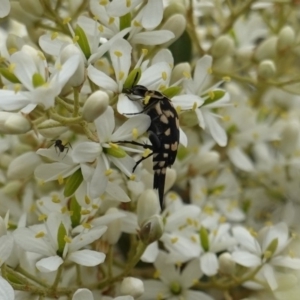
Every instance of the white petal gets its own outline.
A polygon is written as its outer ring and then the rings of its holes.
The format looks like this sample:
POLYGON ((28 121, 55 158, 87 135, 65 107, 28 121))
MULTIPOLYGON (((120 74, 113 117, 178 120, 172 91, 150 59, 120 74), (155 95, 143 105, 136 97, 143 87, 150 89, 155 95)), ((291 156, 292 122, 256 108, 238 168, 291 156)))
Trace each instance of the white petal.
POLYGON ((184 95, 182 95, 176 96, 172 98, 172 102, 175 107, 179 107, 183 110, 189 110, 193 108, 194 106, 198 107, 202 105, 204 102, 204 100, 200 97, 196 95, 188 94, 184 95))
POLYGON ((198 259, 194 259, 188 263, 184 269, 181 274, 181 278, 183 287, 188 288, 189 288, 194 285, 195 281, 196 280, 202 277, 202 273, 199 265, 199 261, 198 259))
POLYGON ((126 115, 128 114, 137 113, 137 114, 141 112, 143 108, 142 108, 141 104, 137 101, 133 101, 129 99, 128 98, 125 94, 120 94, 118 100, 117 105, 117 109, 119 113, 124 115, 129 118, 134 117, 134 115, 126 115))
POLYGON ((133 133, 133 129, 139 130, 138 131, 138 136, 139 136, 146 132, 150 125, 151 121, 150 117, 148 115, 140 114, 142 115, 133 116, 135 117, 131 118, 124 123, 114 132, 111 138, 111 141, 132 140, 134 139, 133 133))
POLYGON ((37 269, 41 272, 46 272, 44 273, 56 271, 63 262, 64 262, 62 258, 56 255, 57 256, 54 256, 42 259, 36 263, 36 265, 37 269))
POLYGON ((39 37, 39 44, 43 51, 50 55, 54 56, 58 56, 63 46, 67 44, 67 42, 59 39, 57 38, 53 39, 50 34, 45 34, 39 37))
POLYGON ((44 85, 34 89, 31 93, 31 101, 36 104, 41 104, 46 109, 47 109, 54 106, 55 101, 55 97, 58 95, 61 90, 61 88, 58 83, 54 84, 44 85))
POLYGON ((103 88, 114 92, 118 92, 118 86, 116 82, 103 72, 97 69, 91 65, 90 64, 87 70, 88 77, 98 86, 103 88))
POLYGON ((84 288, 82 289, 78 289, 73 295, 72 300, 94 300, 94 298, 92 292, 89 290, 84 288))
POLYGON ((74 163, 70 155, 67 152, 66 154, 61 156, 59 152, 58 154, 53 143, 53 145, 50 146, 49 149, 45 149, 41 148, 36 151, 36 153, 50 159, 50 160, 55 161, 61 161, 63 164, 74 165, 74 163))
POLYGON ((141 297, 142 300, 145 300, 154 299, 158 298, 158 294, 162 299, 171 299, 169 298, 170 294, 169 287, 160 281, 156 280, 145 280, 144 283, 145 292, 144 293, 141 297))
POLYGON ((115 200, 117 201, 124 202, 130 202, 131 200, 125 192, 121 187, 109 181, 108 180, 105 192, 111 197, 115 200))
POLYGON ((234 237, 236 238, 239 243, 249 251, 253 253, 255 253, 259 256, 261 255, 261 251, 260 246, 257 241, 250 233, 246 228, 239 226, 237 226, 232 229, 234 237))
POLYGON ((286 257, 282 256, 278 256, 271 259, 271 264, 277 266, 285 267, 293 269, 300 269, 300 259, 298 258, 286 257))
POLYGON ((58 180, 59 177, 65 178, 73 174, 76 170, 80 168, 80 165, 72 165, 74 166, 67 165, 60 163, 52 163, 50 164, 42 164, 38 166, 35 170, 35 173, 34 173, 37 178, 42 180, 46 182, 54 180, 58 180))
POLYGON ((101 263, 105 260, 105 254, 100 252, 95 251, 85 249, 87 250, 82 250, 73 252, 69 255, 68 256, 68 260, 70 260, 78 264, 86 266, 95 266, 101 263))
POLYGON ((185 294, 186 298, 186 299, 193 300, 214 300, 214 298, 213 298, 207 294, 206 294, 203 292, 191 290, 187 290, 185 294))
POLYGON ((9 283, 3 278, 0 275, 0 299, 3 300, 14 300, 15 298, 15 294, 13 289, 9 283))
POLYGON ((158 242, 153 242, 147 247, 143 254, 141 258, 142 261, 148 263, 153 263, 156 259, 158 255, 159 251, 158 244, 158 242))
POLYGON ((107 176, 105 174, 106 168, 102 157, 99 157, 97 161, 97 165, 95 169, 94 173, 92 177, 89 189, 90 194, 93 200, 94 199, 100 197, 104 192, 106 188, 108 180, 107 176))
POLYGON ((133 167, 135 166, 135 162, 133 158, 127 155, 126 156, 126 157, 121 158, 117 158, 113 156, 110 155, 109 157, 110 159, 126 176, 130 177, 132 174, 133 167))
POLYGON ((275 276, 274 272, 273 267, 266 263, 261 271, 263 274, 269 285, 272 290, 275 290, 278 286, 275 276))
POLYGON ((11 63, 15 64, 14 74, 28 90, 33 90, 32 77, 36 72, 37 74, 37 69, 33 57, 23 51, 21 51, 14 53, 11 57, 11 63))
POLYGON ((152 45, 159 45, 169 41, 173 38, 175 37, 174 33, 168 30, 158 30, 156 31, 142 32, 135 34, 131 40, 132 44, 152 45))
POLYGON ((110 55, 112 62, 113 67, 114 69, 117 82, 119 82, 119 91, 121 92, 123 85, 123 83, 127 77, 131 63, 131 58, 132 46, 124 39, 117 39, 111 46, 110 51, 110 55))
POLYGON ((224 129, 218 122, 214 116, 210 113, 205 113, 203 116, 208 130, 214 139, 218 144, 218 145, 222 147, 226 146, 227 142, 227 135, 224 129))
POLYGON ((14 241, 11 235, 5 235, 0 237, 0 266, 6 261, 11 254, 13 247, 14 241))
POLYGON ((185 147, 187 147, 188 141, 187 136, 184 131, 180 128, 179 129, 180 133, 179 136, 180 144, 181 144, 185 147))
POLYGON ((95 227, 90 230, 89 231, 76 236, 77 237, 74 237, 69 245, 69 252, 73 252, 78 250, 85 246, 90 244, 96 240, 100 238, 107 229, 106 225, 101 227, 95 227))
POLYGON ((218 270, 219 266, 217 258, 215 253, 213 253, 207 252, 209 253, 204 253, 200 258, 200 265, 201 269, 205 275, 210 276, 212 276, 216 274, 218 270))
POLYGON ((3 110, 7 111, 11 111, 18 110, 24 107, 30 103, 30 101, 28 98, 28 93, 16 93, 15 91, 9 90, 2 90, 1 88, 0 93, 0 108, 3 110))
POLYGON ((174 59, 172 53, 169 49, 162 49, 158 51, 151 60, 152 65, 155 64, 163 62, 167 62, 168 64, 173 66, 174 64, 174 59))
POLYGON ((212 57, 208 55, 204 55, 203 57, 198 60, 195 67, 194 76, 194 81, 197 85, 197 92, 200 92, 203 88, 203 86, 207 77, 209 76, 209 74, 212 64, 212 57))
POLYGON ((233 164, 238 168, 244 171, 249 172, 253 171, 254 169, 253 163, 251 161, 247 155, 238 147, 229 147, 227 152, 228 156, 233 164))
POLYGON ((115 125, 114 112, 111 106, 108 106, 105 112, 97 118, 94 122, 96 126, 97 132, 99 139, 100 143, 104 143, 105 142, 110 141, 111 135, 114 129, 115 125))
POLYGON ((248 267, 256 267, 261 265, 262 264, 261 259, 257 256, 251 253, 244 251, 234 251, 232 254, 232 259, 237 263, 243 266, 248 267))
MULTIPOLYGON (((9 14, 11 6, 10 5, 10 1, 8 0, 0 0, 0 8, 1 6, 0 13, 0 18, 4 18, 5 17, 9 14)), ((6 300, 6 298, 2 299, 5 300, 6 300)))
POLYGON ((18 228, 13 234, 15 241, 20 247, 26 251, 32 252, 44 255, 49 256, 55 255, 55 249, 45 242, 43 238, 35 238, 36 233, 32 230, 28 228, 18 228))
POLYGON ((72 156, 75 163, 79 163, 92 162, 100 155, 101 151, 101 147, 98 143, 92 142, 83 142, 81 143, 76 145, 73 150, 72 152, 72 156))
POLYGON ((163 10, 163 1, 159 0, 150 0, 152 1, 148 1, 143 11, 142 24, 144 28, 148 29, 152 29, 159 25, 162 20, 164 8, 163 10))

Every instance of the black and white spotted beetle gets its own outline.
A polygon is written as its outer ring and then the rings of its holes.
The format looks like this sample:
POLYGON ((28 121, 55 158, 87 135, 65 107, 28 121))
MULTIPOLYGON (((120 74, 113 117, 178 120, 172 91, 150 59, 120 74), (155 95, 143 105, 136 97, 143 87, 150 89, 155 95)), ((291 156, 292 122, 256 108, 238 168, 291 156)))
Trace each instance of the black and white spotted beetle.
POLYGON ((151 123, 147 131, 148 132, 151 145, 146 145, 135 142, 130 143, 141 146, 152 151, 148 156, 144 157, 137 161, 135 167, 133 168, 133 172, 140 162, 153 155, 153 167, 154 173, 153 188, 158 190, 159 199, 161 208, 163 208, 163 201, 165 181, 166 172, 166 168, 172 166, 176 158, 179 141, 179 121, 177 112, 172 103, 171 100, 158 91, 152 90, 148 90, 145 86, 137 85, 124 91, 129 99, 135 101, 142 100, 143 110, 139 113, 144 113, 150 116, 151 120, 151 123))

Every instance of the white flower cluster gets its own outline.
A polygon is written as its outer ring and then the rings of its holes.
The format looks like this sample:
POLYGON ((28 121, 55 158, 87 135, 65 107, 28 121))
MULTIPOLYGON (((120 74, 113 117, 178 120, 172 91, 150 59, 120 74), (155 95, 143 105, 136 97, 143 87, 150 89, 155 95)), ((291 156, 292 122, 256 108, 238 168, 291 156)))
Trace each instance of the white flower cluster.
POLYGON ((0 274, 0 300, 26 299, 121 300, 145 300, 298 299, 300 291, 299 195, 300 189, 300 101, 299 1, 289 0, 200 1, 170 0, 72 0, 0 0, 0 274), (170 100, 178 115, 180 143, 174 165, 166 170, 164 204, 161 210, 157 192, 153 187, 153 168, 149 127, 156 121, 144 109, 147 98, 135 101, 127 92, 136 86, 160 93, 170 100))

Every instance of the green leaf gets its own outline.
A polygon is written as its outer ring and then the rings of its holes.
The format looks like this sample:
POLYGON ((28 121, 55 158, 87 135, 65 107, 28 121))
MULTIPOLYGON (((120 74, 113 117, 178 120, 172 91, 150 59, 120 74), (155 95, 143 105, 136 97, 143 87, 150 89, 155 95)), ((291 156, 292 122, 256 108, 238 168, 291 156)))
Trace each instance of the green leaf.
POLYGON ((20 83, 20 82, 16 76, 11 72, 8 69, 4 68, 0 68, 0 74, 5 78, 8 80, 13 83, 20 83))
POLYGON ((65 227, 61 221, 60 227, 59 225, 57 236, 58 246, 57 254, 60 256, 61 256, 63 255, 63 251, 66 243, 65 238, 66 234, 67 236, 67 232, 65 228, 65 227))
POLYGON ((208 97, 205 101, 203 105, 204 106, 215 102, 219 100, 225 95, 225 91, 223 90, 214 90, 207 94, 201 96, 204 98, 208 97))
POLYGON ((166 97, 171 98, 179 94, 182 89, 181 87, 177 86, 174 86, 170 87, 162 91, 162 92, 166 97))
POLYGON ((199 232, 200 241, 203 249, 205 250, 203 251, 208 251, 209 249, 209 242, 208 233, 206 228, 202 226, 199 232))
POLYGON ((142 74, 141 68, 138 68, 134 69, 130 72, 123 85, 123 90, 129 89, 136 85, 138 82, 142 74))
POLYGON ((71 213, 71 219, 72 227, 74 228, 80 224, 81 216, 81 207, 77 201, 76 197, 74 196, 73 196, 70 201, 70 207, 69 209, 71 213))
POLYGON ((84 30, 78 25, 77 25, 74 31, 75 31, 75 36, 79 37, 78 38, 77 42, 81 49, 87 59, 91 56, 91 52, 87 37, 86 36, 84 30))
POLYGON ((131 14, 130 12, 124 15, 119 18, 120 20, 120 24, 119 27, 121 32, 122 30, 131 26, 131 14))
POLYGON ((32 82, 34 87, 36 88, 43 85, 44 84, 45 84, 44 78, 39 73, 35 73, 32 77, 32 82))
POLYGON ((81 171, 81 169, 79 169, 69 177, 68 178, 65 185, 64 194, 65 197, 69 197, 73 195, 82 182, 83 181, 83 177, 81 171))
POLYGON ((169 50, 173 53, 174 61, 175 65, 182 62, 190 62, 192 57, 192 45, 191 40, 187 32, 185 31, 181 36, 180 38, 176 40, 173 44, 169 46, 169 50))

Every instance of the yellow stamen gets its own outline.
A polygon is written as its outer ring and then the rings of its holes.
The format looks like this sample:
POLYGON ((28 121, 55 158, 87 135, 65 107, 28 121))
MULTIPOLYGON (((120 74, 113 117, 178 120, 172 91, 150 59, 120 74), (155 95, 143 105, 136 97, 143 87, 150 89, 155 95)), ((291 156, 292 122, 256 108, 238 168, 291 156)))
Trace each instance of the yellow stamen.
POLYGON ((114 17, 110 17, 108 23, 110 25, 114 23, 115 19, 114 17))
POLYGON ((161 272, 158 270, 156 270, 153 275, 153 279, 154 278, 156 279, 160 277, 161 272))
POLYGON ((35 236, 35 238, 41 238, 45 236, 45 233, 41 231, 42 232, 38 232, 35 236))
POLYGON ((16 69, 16 64, 12 63, 8 66, 8 70, 10 73, 14 73, 15 67, 16 69))
POLYGON ((133 26, 137 27, 141 27, 141 23, 137 22, 139 21, 134 20, 133 22, 133 26))
POLYGON ((102 32, 104 31, 104 29, 103 25, 99 25, 98 28, 99 31, 102 32))
POLYGON ((178 237, 175 237, 171 239, 171 243, 175 244, 178 240, 178 237))
POLYGON ((192 110, 194 110, 194 112, 197 108, 197 103, 195 101, 193 104, 192 110))
POLYGON ((78 39, 79 41, 79 36, 75 35, 72 40, 74 44, 77 43, 78 39))
POLYGON ((126 0, 126 6, 127 8, 131 6, 131 0, 126 0))
POLYGON ((130 174, 132 175, 128 178, 133 181, 136 179, 136 175, 134 174, 130 174))
POLYGON ((188 72, 184 71, 183 74, 184 77, 188 79, 192 78, 191 77, 191 76, 190 72, 188 72))
POLYGON ((162 72, 162 78, 163 80, 167 80, 167 73, 166 72, 162 72))
POLYGON ((221 223, 225 223, 227 220, 225 216, 220 216, 219 221, 221 223))
POLYGON ((72 241, 72 239, 66 235, 65 234, 64 241, 67 243, 71 243, 72 241))
POLYGON ((54 203, 60 203, 61 201, 58 196, 59 195, 53 195, 51 201, 54 203))
POLYGON ((169 198, 172 200, 176 200, 177 198, 177 194, 172 192, 169 193, 169 198))
POLYGON ((86 195, 85 198, 85 202, 86 204, 90 204, 91 202, 90 198, 86 195))
POLYGON ((142 53, 144 56, 148 54, 148 49, 143 48, 142 51, 142 53))
POLYGON ((43 214, 39 215, 38 219, 39 221, 43 221, 47 219, 47 215, 46 214, 43 214))
POLYGON ((118 57, 122 57, 123 53, 120 51, 115 51, 114 54, 118 57))
POLYGON ((132 131, 132 135, 133 139, 136 139, 138 136, 138 129, 137 128, 133 128, 132 131))
POLYGON ((98 205, 94 204, 92 204, 92 208, 94 209, 98 209, 100 207, 98 205))
POLYGON ((197 239, 194 235, 192 236, 191 237, 192 242, 197 243, 197 239))
POLYGON ((119 73, 119 80, 122 80, 123 79, 125 74, 123 73, 125 72, 121 71, 119 73))
POLYGON ((21 89, 21 85, 20 84, 16 84, 15 83, 14 88, 15 93, 18 93, 21 89))
POLYGON ((207 71, 208 74, 212 74, 213 73, 212 68, 208 68, 207 71))
POLYGON ((90 214, 90 210, 86 209, 82 209, 80 213, 82 214, 80 215, 86 215, 90 214))
POLYGON ((83 223, 82 226, 86 229, 91 229, 92 228, 90 224, 88 223, 83 223))
POLYGON ((107 169, 105 172, 106 177, 107 176, 111 175, 113 171, 111 170, 113 169, 107 169))
POLYGON ((70 22, 72 20, 70 19, 72 18, 68 17, 64 19, 63 20, 63 24, 66 24, 70 22))
POLYGON ((111 142, 110 141, 109 145, 111 148, 118 149, 119 147, 119 145, 111 142))
POLYGON ((53 40, 57 38, 58 34, 58 32, 53 32, 51 35, 51 40, 53 40))
POLYGON ((151 152, 151 150, 149 149, 145 149, 144 153, 142 155, 143 157, 147 157, 151 152))
POLYGON ((64 182, 64 177, 63 179, 62 175, 59 175, 57 178, 59 185, 62 185, 64 182))
POLYGON ((176 106, 176 110, 178 114, 180 113, 182 109, 181 106, 176 106))
POLYGON ((224 76, 222 79, 226 82, 230 82, 231 81, 231 77, 229 76, 224 76))
POLYGON ((66 213, 68 210, 69 209, 65 206, 61 208, 61 213, 66 213))
POLYGON ((99 3, 99 4, 104 6, 108 4, 108 1, 106 0, 100 0, 99 3))

